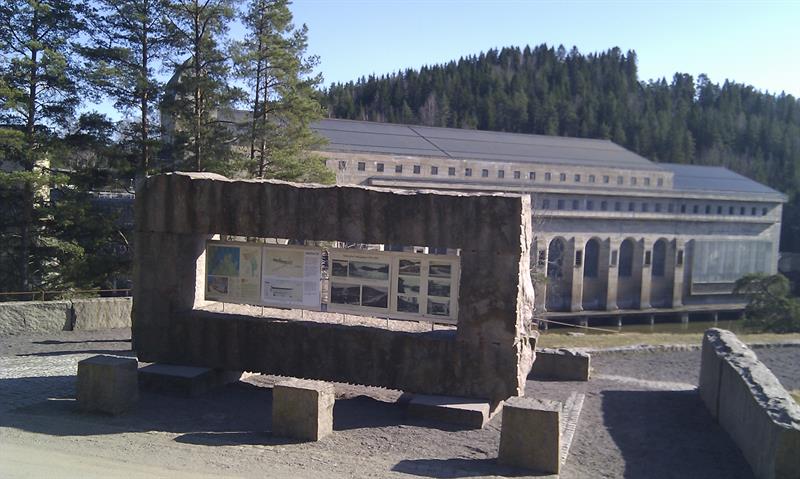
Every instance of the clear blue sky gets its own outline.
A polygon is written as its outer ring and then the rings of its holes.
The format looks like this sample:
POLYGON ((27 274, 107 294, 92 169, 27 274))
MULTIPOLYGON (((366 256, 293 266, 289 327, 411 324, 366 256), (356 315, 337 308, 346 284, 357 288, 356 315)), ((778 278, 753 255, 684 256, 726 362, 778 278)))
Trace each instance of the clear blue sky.
POLYGON ((320 56, 325 83, 354 80, 363 75, 389 73, 400 69, 444 62, 495 47, 546 44, 571 48, 574 44, 583 53, 605 50, 615 46, 638 53, 640 79, 644 80, 665 77, 669 80, 676 71, 695 76, 705 72, 715 84, 730 79, 775 93, 786 92, 800 98, 800 0, 768 1, 624 1, 446 0, 295 0, 291 7, 297 24, 306 23, 309 28, 309 51, 320 56))

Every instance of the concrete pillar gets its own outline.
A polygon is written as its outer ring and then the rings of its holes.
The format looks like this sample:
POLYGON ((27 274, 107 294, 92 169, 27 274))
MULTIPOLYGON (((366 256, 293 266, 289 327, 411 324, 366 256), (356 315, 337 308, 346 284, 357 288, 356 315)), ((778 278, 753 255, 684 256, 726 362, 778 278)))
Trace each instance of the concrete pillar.
POLYGON ((688 324, 689 322, 689 314, 688 312, 684 312, 680 314, 681 319, 681 323, 684 324, 688 324))
POLYGON ((608 255, 606 259, 608 266, 606 273, 607 273, 607 289, 606 310, 611 311, 619 309, 617 305, 618 287, 618 276, 619 248, 622 241, 618 238, 611 237, 608 241, 609 246, 608 255), (613 258, 615 261, 611 262, 613 258))
POLYGON ((718 322, 719 318, 719 314, 718 312, 714 312, 712 315, 714 324, 716 325, 718 322))
POLYGON ((513 397, 504 404, 502 416, 501 434, 498 458, 498 463, 554 474, 559 474, 561 460, 560 427, 560 415, 562 407, 561 402, 524 397, 513 397))
POLYGON ((583 311, 583 278, 585 259, 585 246, 587 238, 576 236, 571 241, 573 245, 572 264, 572 283, 571 306, 570 310, 573 312, 579 311, 583 311), (576 260, 579 254, 581 258, 580 265, 576 265, 576 260))
POLYGON ((319 381, 296 379, 292 379, 275 384, 273 391, 272 418, 272 431, 274 436, 286 437, 304 440, 317 441, 332 433, 333 417, 333 410, 335 399, 334 388, 332 384, 319 381))
POLYGON ((683 296, 684 272, 684 266, 686 257, 685 250, 685 241, 676 237, 675 242, 675 255, 673 258, 674 266, 674 273, 673 294, 672 307, 674 308, 681 307, 683 304, 682 300, 683 296), (679 264, 679 258, 682 263, 679 264))
POLYGON ((547 283, 547 270, 549 250, 549 238, 545 237, 538 237, 533 241, 535 242, 536 258, 532 258, 531 264, 531 268, 534 273, 534 284, 535 294, 534 298, 535 304, 535 311, 542 313, 546 311, 547 283), (539 263, 540 255, 542 255, 543 263, 539 263))
POLYGON ((583 316, 578 319, 578 324, 581 326, 588 327, 589 323, 589 320, 587 316, 583 316))
POLYGON ((645 238, 641 241, 643 250, 641 258, 642 264, 641 272, 640 309, 649 309, 651 306, 650 302, 651 296, 652 272, 652 249, 654 241, 649 238, 645 238), (650 260, 648 264, 646 263, 648 256, 650 260))
POLYGON ((77 402, 81 410, 89 412, 98 412, 118 415, 132 408, 138 400, 137 363, 136 359, 99 355, 82 360, 78 362, 77 386, 77 402))
POLYGON ((648 318, 648 324, 650 325, 654 325, 655 323, 655 315, 649 315, 648 318))
POLYGON ((621 328, 623 324, 622 317, 623 316, 617 316, 615 319, 615 323, 618 328, 621 328))

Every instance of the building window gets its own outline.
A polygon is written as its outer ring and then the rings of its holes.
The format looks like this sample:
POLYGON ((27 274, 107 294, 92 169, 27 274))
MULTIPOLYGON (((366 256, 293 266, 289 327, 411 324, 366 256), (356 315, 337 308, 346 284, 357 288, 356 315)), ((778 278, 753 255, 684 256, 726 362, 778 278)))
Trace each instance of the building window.
POLYGON ((607 211, 608 207, 608 202, 606 201, 601 201, 600 205, 600 209, 603 211, 607 211))
POLYGON ((500 178, 504 178, 504 170, 498 170, 497 173, 497 177, 500 178))
POLYGON ((438 167, 436 166, 431 166, 430 171, 431 175, 438 175, 438 167))
POLYGON ((654 207, 654 211, 658 213, 660 213, 662 210, 662 205, 659 203, 655 203, 654 207))
POLYGON ((695 204, 692 208, 692 213, 694 214, 698 214, 699 212, 699 205, 695 204))
POLYGON ((514 179, 520 179, 521 177, 521 172, 519 171, 514 171, 513 175, 514 179))
POLYGON ((581 175, 579 174, 575 174, 574 177, 574 182, 578 183, 579 182, 581 181, 581 175))
POLYGON ((622 204, 620 201, 616 201, 614 205, 614 211, 616 211, 618 212, 622 210, 622 204))
POLYGON ((684 250, 678 250, 678 252, 676 258, 676 265, 678 266, 682 266, 684 261, 684 250))
POLYGON ((470 168, 465 168, 465 176, 467 177, 471 177, 472 175, 472 169, 470 168))
POLYGON ((536 178, 536 173, 534 172, 529 172, 529 180, 534 181, 536 178))
POLYGON ((740 215, 745 215, 746 208, 743 206, 741 206, 740 209, 740 215))
POLYGON ((583 251, 578 249, 575 253, 575 263, 574 263, 576 268, 581 266, 583 263, 583 251))
POLYGON ((629 212, 631 212, 635 211, 635 203, 633 202, 629 202, 628 209, 629 212))
POLYGON ((485 178, 489 176, 489 170, 487 169, 482 169, 481 174, 481 176, 485 178))
POLYGON ((608 175, 604 175, 603 178, 603 182, 604 184, 608 184, 610 181, 610 177, 608 175))
POLYGON ((595 175, 589 175, 588 178, 588 182, 591 183, 595 183, 596 179, 595 175))
POLYGON ((593 206, 593 201, 591 200, 587 200, 586 203, 586 209, 590 211, 594 209, 593 206))
POLYGON ((347 165, 347 162, 344 160, 340 160, 338 163, 338 169, 341 171, 345 170, 347 165))
POLYGON ((403 171, 403 165, 399 164, 395 166, 395 172, 398 173, 402 173, 403 171))
POLYGON ((716 214, 718 215, 722 215, 723 211, 723 207, 720 205, 717 206, 716 214))
POLYGON ((590 239, 587 243, 585 248, 584 277, 595 278, 598 276, 599 264, 599 252, 600 248, 598 239, 590 239))
POLYGON ((382 163, 377 163, 376 166, 376 171, 379 172, 384 172, 384 164, 382 163))
POLYGON ((565 200, 561 199, 558 199, 557 202, 557 209, 559 210, 563 210, 565 205, 565 200))
POLYGON ((686 206, 685 204, 681 204, 680 207, 680 213, 686 213, 686 206))
POLYGON ((550 203, 549 199, 544 199, 542 202, 542 208, 545 209, 549 209, 550 207, 550 203))
POLYGON ((366 166, 365 162, 358 162, 357 165, 357 170, 360 171, 365 171, 366 167, 366 166))
POLYGON ((618 185, 622 185, 624 180, 623 177, 624 176, 617 176, 617 183, 618 185))
POLYGON ((768 215, 767 214, 768 210, 765 206, 763 209, 762 207, 762 216, 768 215))
POLYGON ((421 170, 421 166, 419 165, 414 165, 413 168, 413 173, 416 174, 420 174, 421 170))
POLYGON ((644 267, 649 267, 651 266, 652 258, 652 253, 651 251, 647 251, 645 252, 644 261, 644 267))
POLYGON ((552 174, 550 172, 546 172, 545 175, 545 181, 551 181, 552 178, 552 174))
POLYGON ((456 172, 456 171, 455 167, 449 167, 448 170, 448 176, 455 176, 456 172))
POLYGON ((663 179, 664 178, 658 178, 657 181, 657 185, 658 187, 662 187, 664 182, 663 179))
POLYGON ((565 182, 566 180, 566 173, 560 173, 559 175, 559 179, 561 182, 565 182))
POLYGON ((706 205, 705 208, 705 214, 711 214, 711 205, 706 205))
POLYGON ((609 266, 611 267, 615 267, 617 266, 618 256, 618 251, 614 249, 611 253, 609 266))
POLYGON ((546 262, 546 251, 541 249, 538 253, 538 263, 537 263, 539 267, 545 266, 546 262))
POLYGON ((619 258, 619 277, 632 277, 633 265, 634 244, 632 239, 627 239, 621 244, 619 258))
POLYGON ((644 186, 650 186, 651 181, 649 177, 644 177, 643 180, 644 186))
POLYGON ((735 210, 734 206, 730 206, 729 209, 729 213, 727 214, 732 215, 733 215, 735 210))
POLYGON ((578 210, 579 208, 579 200, 572 200, 572 209, 574 210, 578 210))
POLYGON ((644 201, 641 205, 641 211, 644 212, 648 212, 649 210, 649 204, 645 202, 644 201))
POLYGON ((674 213, 674 204, 672 203, 668 203, 668 213, 674 213))
POLYGON ((653 276, 659 277, 663 277, 665 275, 666 253, 666 241, 663 239, 659 239, 655 244, 653 248, 653 267, 652 272, 653 276))
POLYGON ((631 177, 630 180, 630 184, 633 186, 637 185, 637 178, 635 177, 631 177))

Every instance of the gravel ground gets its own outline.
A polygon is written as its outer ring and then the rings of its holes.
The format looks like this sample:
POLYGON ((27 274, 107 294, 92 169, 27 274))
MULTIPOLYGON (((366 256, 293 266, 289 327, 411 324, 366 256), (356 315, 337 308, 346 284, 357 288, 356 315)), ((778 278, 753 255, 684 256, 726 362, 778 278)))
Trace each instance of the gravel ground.
MULTIPOLYGON (((270 435, 271 376, 255 376, 193 400, 143 393, 136 411, 117 417, 88 415, 76 411, 74 393, 77 361, 95 354, 131 355, 128 329, 0 338, 0 452, 0 477, 37 477, 31 471, 47 471, 51 477, 162 477, 211 475, 221 477, 466 477, 525 476, 528 472, 496 465, 501 418, 498 414, 483 430, 461 430, 442 424, 412 420, 404 416, 404 397, 397 391, 338 384, 333 435, 318 443, 296 443, 270 435), (50 460, 53 470, 36 468, 50 460)), ((740 453, 703 407, 695 389, 699 368, 699 351, 674 352, 629 352, 597 355, 593 359, 594 377, 589 383, 528 381, 526 395, 564 401, 573 391, 587 395, 570 453, 560 477, 565 479, 608 477, 643 478, 748 478, 752 476, 740 453)), ((771 368, 787 388, 800 390, 800 348, 757 349, 756 354, 771 368)))

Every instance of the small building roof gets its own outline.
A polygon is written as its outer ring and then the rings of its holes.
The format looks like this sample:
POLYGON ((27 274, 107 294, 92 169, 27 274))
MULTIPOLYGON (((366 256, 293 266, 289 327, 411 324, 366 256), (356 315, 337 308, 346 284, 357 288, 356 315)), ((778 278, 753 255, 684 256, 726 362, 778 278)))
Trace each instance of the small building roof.
POLYGON ((649 160, 607 140, 603 140, 446 128, 335 119, 324 119, 313 124, 312 128, 330 141, 323 149, 330 151, 373 153, 413 156, 431 156, 465 160, 475 160, 520 163, 554 164, 652 170, 663 170, 659 165, 649 160))
POLYGON ((660 165, 674 173, 673 190, 733 193, 740 193, 772 195, 786 199, 783 194, 767 186, 736 173, 724 167, 663 163, 660 165))

